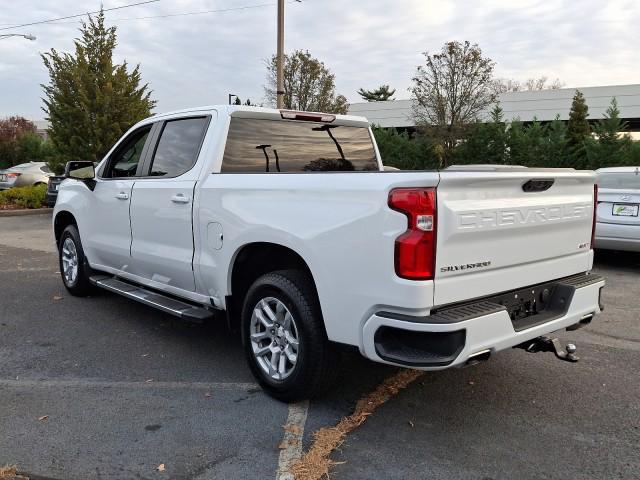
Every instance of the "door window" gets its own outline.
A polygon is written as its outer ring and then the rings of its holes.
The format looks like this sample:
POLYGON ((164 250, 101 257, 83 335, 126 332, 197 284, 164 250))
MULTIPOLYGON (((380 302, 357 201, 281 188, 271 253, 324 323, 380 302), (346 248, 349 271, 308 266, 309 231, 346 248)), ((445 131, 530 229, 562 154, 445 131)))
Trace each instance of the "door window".
POLYGON ((208 122, 208 117, 199 117, 167 121, 164 125, 152 162, 149 176, 176 177, 190 170, 196 162, 208 122))
POLYGON ((121 144, 111 156, 103 176, 105 178, 123 178, 135 176, 141 159, 142 152, 148 137, 151 129, 151 124, 138 130, 129 135, 121 144))

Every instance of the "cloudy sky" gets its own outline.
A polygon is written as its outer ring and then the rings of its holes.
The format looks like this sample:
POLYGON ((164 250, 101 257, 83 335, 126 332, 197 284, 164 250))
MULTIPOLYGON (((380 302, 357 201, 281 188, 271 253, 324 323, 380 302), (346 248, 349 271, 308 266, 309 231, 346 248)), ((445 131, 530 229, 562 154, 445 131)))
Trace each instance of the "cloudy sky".
MULTIPOLYGON (((497 62, 496 76, 522 80, 534 76, 558 77, 569 87, 640 83, 640 66, 637 36, 640 23, 640 2, 636 0, 504 0, 304 0, 300 2, 289 0, 286 6, 285 50, 306 49, 319 58, 337 75, 337 91, 352 101, 358 101, 357 88, 389 83, 397 89, 396 98, 407 98, 412 74, 422 59, 420 52, 438 50, 446 40, 476 41, 486 54, 497 62)), ((264 60, 276 50, 276 0, 161 0, 153 3, 107 13, 108 23, 118 25, 117 60, 127 59, 129 63, 140 63, 143 79, 150 84, 158 103, 157 112, 198 105, 226 103, 228 92, 256 102, 262 101, 265 78, 264 60), (221 12, 154 18, 139 18, 227 9, 221 12)), ((78 27, 78 19, 11 29, 11 25, 33 22, 99 9, 101 0, 1 0, 0 34, 21 33, 36 35, 37 41, 13 38, 0 39, 0 116, 19 114, 35 120, 43 119, 40 83, 47 83, 47 75, 38 53, 53 49, 71 52, 78 27)), ((106 9, 142 0, 102 0, 106 9)))

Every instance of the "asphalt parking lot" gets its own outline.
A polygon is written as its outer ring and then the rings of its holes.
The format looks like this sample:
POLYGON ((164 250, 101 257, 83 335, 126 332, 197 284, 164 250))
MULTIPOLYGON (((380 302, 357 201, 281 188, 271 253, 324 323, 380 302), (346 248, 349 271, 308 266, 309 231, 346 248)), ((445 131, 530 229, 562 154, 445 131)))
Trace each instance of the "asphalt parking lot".
MULTIPOLYGON (((266 396, 255 384, 242 356, 239 339, 222 325, 191 325, 112 294, 102 293, 84 300, 68 296, 61 282, 49 230, 50 215, 0 218, 0 465, 13 464, 36 479, 275 479, 281 457, 279 449, 291 408, 266 396)), ((351 433, 332 457, 337 463, 332 479, 638 479, 640 473, 640 255, 598 251, 595 270, 608 277, 604 297, 607 310, 588 327, 576 332, 561 332, 560 338, 577 342, 581 362, 573 364, 558 361, 550 354, 530 354, 517 350, 504 352, 477 367, 425 374, 374 413, 363 425, 351 433)), ((333 424, 352 411, 356 401, 396 370, 346 355, 340 382, 330 396, 302 405, 303 449, 310 447, 314 431, 333 424)))

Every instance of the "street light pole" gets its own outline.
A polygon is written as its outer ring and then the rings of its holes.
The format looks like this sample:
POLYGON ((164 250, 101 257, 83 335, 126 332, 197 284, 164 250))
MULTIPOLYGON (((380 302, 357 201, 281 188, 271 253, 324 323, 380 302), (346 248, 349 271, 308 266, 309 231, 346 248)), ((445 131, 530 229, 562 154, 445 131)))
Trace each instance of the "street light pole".
POLYGON ((284 108, 284 81, 283 77, 284 63, 284 0, 278 0, 277 25, 277 43, 276 66, 277 85, 276 90, 277 108, 280 109, 284 108))
POLYGON ((3 39, 13 37, 22 37, 26 39, 31 41, 35 41, 36 37, 32 35, 28 34, 4 34, 0 35, 0 40, 3 39))

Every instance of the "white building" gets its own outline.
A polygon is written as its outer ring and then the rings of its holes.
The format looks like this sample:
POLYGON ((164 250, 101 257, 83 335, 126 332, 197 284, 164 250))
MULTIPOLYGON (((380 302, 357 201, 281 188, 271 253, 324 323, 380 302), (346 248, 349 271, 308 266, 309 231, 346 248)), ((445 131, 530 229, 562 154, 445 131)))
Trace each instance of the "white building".
MULTIPOLYGON (((503 93, 499 97, 500 105, 504 111, 504 117, 507 122, 516 119, 529 123, 535 119, 542 122, 554 120, 558 115, 561 120, 568 120, 572 101, 576 88, 564 88, 556 90, 528 91, 503 93)), ((629 85, 607 86, 578 88, 584 94, 589 110, 589 121, 596 121, 602 118, 611 101, 615 96, 621 113, 621 118, 628 122, 630 131, 636 133, 635 137, 640 138, 640 84, 629 85)), ((372 124, 388 128, 408 128, 415 127, 415 122, 412 117, 411 100, 398 100, 394 101, 353 103, 349 107, 349 114, 366 116, 372 124)))

